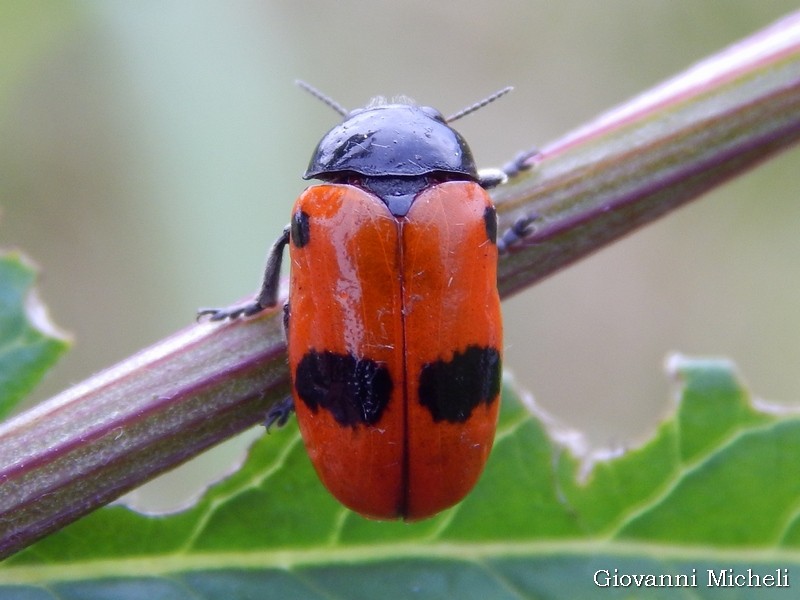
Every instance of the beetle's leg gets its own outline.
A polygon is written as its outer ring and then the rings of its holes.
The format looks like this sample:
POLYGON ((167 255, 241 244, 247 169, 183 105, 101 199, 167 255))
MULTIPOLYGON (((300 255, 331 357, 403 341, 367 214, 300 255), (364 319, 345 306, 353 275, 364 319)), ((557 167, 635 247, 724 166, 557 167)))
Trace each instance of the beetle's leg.
POLYGON ((277 303, 277 298, 279 290, 280 276, 281 265, 285 247, 290 242, 290 225, 287 225, 280 236, 273 245, 271 249, 268 257, 261 289, 257 297, 256 301, 261 308, 274 307, 277 303))
MULTIPOLYGON (((264 423, 268 433, 272 425, 276 425, 283 428, 294 409, 294 403, 292 395, 289 395, 271 407, 266 416, 264 423)), ((288 301, 283 305, 283 321, 285 333, 288 339, 289 333, 290 305, 288 301)))
POLYGON ((294 406, 293 397, 289 395, 272 406, 268 412, 264 424, 268 433, 271 426, 283 427, 287 422, 293 411, 294 413, 294 406))
POLYGON ((207 308, 198 310, 198 318, 205 315, 210 315, 210 321, 217 321, 253 315, 276 304, 280 280, 280 271, 284 250, 290 239, 290 226, 287 225, 280 236, 272 246, 267 260, 261 289, 255 299, 249 303, 222 308, 207 308))
POLYGON ((532 148, 532 149, 521 151, 510 161, 503 166, 502 170, 508 179, 513 179, 521 173, 532 168, 533 164, 527 161, 541 153, 537 148, 532 148))
MULTIPOLYGON (((487 169, 479 171, 479 184, 485 189, 490 189, 507 182, 533 166, 529 160, 540 153, 536 148, 520 152, 509 162, 500 169, 487 169)), ((506 254, 510 248, 532 232, 532 223, 539 217, 535 213, 520 218, 498 238, 497 244, 500 254, 506 254)))
POLYGON ((515 245, 532 233, 534 229, 532 225, 539 217, 535 213, 530 215, 524 216, 517 219, 512 226, 505 230, 497 240, 497 245, 499 254, 506 254, 509 250, 509 248, 515 245))
POLYGON ((539 153, 538 149, 532 149, 518 153, 510 162, 499 169, 482 169, 478 172, 479 180, 479 184, 485 189, 490 189, 505 183, 510 179, 512 179, 524 171, 532 168, 532 164, 527 161, 539 153))

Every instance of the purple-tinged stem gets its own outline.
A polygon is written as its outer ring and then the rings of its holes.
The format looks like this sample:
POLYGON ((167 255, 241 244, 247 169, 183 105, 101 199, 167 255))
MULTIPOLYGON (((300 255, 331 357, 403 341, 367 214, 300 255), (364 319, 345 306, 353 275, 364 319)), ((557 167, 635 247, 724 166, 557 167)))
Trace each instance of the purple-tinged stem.
MULTIPOLYGON (((535 159, 535 169, 494 193, 503 227, 534 213, 533 233, 500 262, 500 292, 506 297, 668 212, 796 142, 800 134, 800 14, 795 14, 739 43, 545 147, 535 159)), ((0 426, 0 557, 7 556, 215 444, 263 420, 269 407, 288 393, 288 380, 280 310, 259 317, 233 323, 193 325, 0 426)))

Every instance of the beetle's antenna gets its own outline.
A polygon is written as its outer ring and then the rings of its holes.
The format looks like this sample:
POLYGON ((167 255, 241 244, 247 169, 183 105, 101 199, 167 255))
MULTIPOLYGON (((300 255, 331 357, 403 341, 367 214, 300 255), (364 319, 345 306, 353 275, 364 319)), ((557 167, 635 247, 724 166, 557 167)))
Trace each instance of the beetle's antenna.
POLYGON ((306 82, 298 79, 295 82, 298 86, 309 93, 313 96, 318 99, 344 117, 347 116, 349 111, 340 104, 313 86, 306 82))
POLYGON ((484 99, 459 111, 452 115, 447 117, 445 121, 449 123, 461 118, 489 104, 513 90, 513 86, 508 86, 498 91, 484 99))

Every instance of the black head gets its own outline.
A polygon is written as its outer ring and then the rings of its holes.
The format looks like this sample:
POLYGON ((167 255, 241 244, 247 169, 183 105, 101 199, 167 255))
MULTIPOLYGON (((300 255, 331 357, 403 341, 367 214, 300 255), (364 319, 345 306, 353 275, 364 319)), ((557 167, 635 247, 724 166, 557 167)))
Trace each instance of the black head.
POLYGON ((432 108, 400 103, 370 106, 351 111, 342 122, 327 133, 319 143, 313 154, 304 179, 318 178, 327 179, 345 172, 355 173, 368 177, 399 176, 420 176, 435 172, 446 173, 477 180, 477 171, 471 151, 460 134, 450 127, 441 113, 432 108))

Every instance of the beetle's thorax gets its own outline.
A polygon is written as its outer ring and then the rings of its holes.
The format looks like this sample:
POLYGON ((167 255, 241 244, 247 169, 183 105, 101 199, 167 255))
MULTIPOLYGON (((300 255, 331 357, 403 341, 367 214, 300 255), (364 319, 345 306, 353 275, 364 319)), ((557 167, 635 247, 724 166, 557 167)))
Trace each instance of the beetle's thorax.
POLYGON ((471 151, 461 135, 447 124, 441 114, 434 109, 410 104, 382 104, 352 111, 343 122, 333 128, 322 138, 314 152, 304 178, 359 185, 380 196, 395 216, 404 216, 418 192, 437 182, 451 180, 479 180, 471 151))

